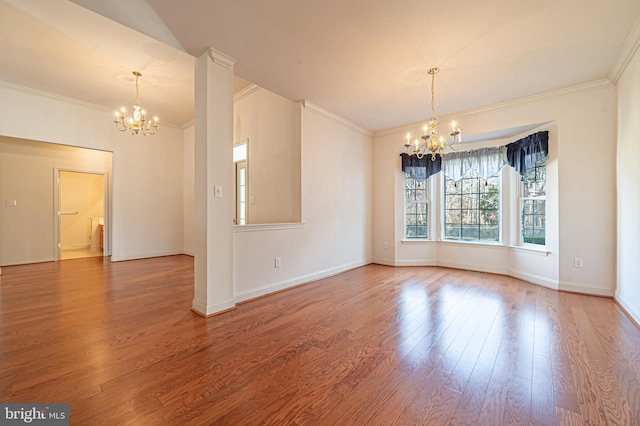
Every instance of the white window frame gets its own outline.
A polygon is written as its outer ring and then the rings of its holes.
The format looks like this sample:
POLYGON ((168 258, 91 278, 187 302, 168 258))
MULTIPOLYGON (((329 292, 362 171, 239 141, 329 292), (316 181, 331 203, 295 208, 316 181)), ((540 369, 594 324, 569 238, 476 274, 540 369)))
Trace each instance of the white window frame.
MULTIPOLYGON (((407 201, 406 196, 407 184, 406 182, 407 178, 412 179, 407 173, 403 173, 403 233, 405 241, 412 241, 429 240, 431 237, 431 226, 430 228, 431 216, 430 207, 432 203, 430 197, 430 179, 428 178, 424 180, 425 199, 424 199, 426 219, 425 220, 426 236, 411 236, 407 235, 407 226, 409 226, 407 222, 407 201)), ((423 202, 422 201, 412 201, 408 202, 418 205, 423 202)))
POLYGON ((246 225, 247 223, 249 212, 248 193, 248 146, 249 140, 248 138, 233 145, 233 151, 234 170, 235 190, 235 204, 234 223, 237 225, 246 225), (239 180, 240 176, 240 172, 244 174, 244 184, 242 189, 239 180), (244 150, 236 149, 244 145, 244 150), (244 189, 244 196, 240 193, 244 189), (240 201, 244 198, 243 202, 240 201), (244 208, 243 212, 240 211, 244 208))
POLYGON ((441 234, 440 241, 446 242, 459 243, 497 245, 503 245, 503 229, 504 225, 503 214, 504 204, 503 199, 504 195, 503 178, 504 168, 496 175, 498 190, 498 209, 497 213, 498 219, 498 240, 483 240, 479 239, 475 240, 457 239, 453 239, 447 238, 446 233, 446 180, 448 179, 443 173, 442 177, 440 203, 441 218, 440 223, 441 234))
POLYGON ((517 197, 517 212, 518 234, 518 245, 525 247, 545 248, 547 243, 547 199, 546 195, 548 182, 547 175, 547 161, 548 157, 544 157, 545 167, 545 196, 529 197, 524 197, 524 184, 523 177, 518 174, 517 197), (539 244, 531 242, 524 242, 524 231, 523 227, 524 217, 524 200, 543 200, 545 204, 544 220, 545 224, 544 229, 544 234, 545 244, 539 244))

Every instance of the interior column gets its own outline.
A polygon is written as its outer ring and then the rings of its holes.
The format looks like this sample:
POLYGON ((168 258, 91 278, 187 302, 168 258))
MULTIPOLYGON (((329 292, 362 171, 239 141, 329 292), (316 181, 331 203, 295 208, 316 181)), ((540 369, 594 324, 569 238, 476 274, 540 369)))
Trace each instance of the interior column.
POLYGON ((203 316, 209 316, 233 308, 235 304, 233 293, 233 227, 234 205, 233 162, 232 154, 233 140, 233 69, 235 60, 214 49, 210 49, 197 59, 195 71, 195 213, 194 221, 195 271, 194 297, 191 309, 203 316))

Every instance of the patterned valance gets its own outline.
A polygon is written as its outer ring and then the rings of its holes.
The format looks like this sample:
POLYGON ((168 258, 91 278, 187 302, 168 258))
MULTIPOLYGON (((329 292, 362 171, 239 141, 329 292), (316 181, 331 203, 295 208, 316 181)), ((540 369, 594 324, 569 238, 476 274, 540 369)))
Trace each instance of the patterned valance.
POLYGON ((490 177, 498 174, 506 162, 506 147, 502 146, 498 147, 482 148, 470 151, 456 152, 448 153, 444 159, 443 168, 443 173, 450 179, 457 182, 470 170, 474 170, 481 177, 486 180, 490 177))

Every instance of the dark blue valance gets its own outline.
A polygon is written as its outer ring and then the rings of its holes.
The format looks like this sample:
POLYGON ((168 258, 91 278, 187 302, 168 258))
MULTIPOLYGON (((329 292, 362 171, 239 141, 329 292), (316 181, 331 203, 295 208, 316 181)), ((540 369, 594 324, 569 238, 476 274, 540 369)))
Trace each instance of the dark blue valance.
POLYGON ((506 145, 507 151, 507 163, 518 171, 522 176, 532 169, 538 159, 548 156, 548 131, 542 131, 530 135, 517 141, 506 145))
MULTIPOLYGON (((501 147, 491 148, 483 148, 473 151, 447 154, 451 162, 448 166, 453 166, 455 161, 464 160, 468 160, 473 157, 485 156, 494 151, 498 151, 506 149, 506 163, 515 168, 518 173, 522 175, 533 169, 534 165, 540 158, 545 158, 548 154, 548 131, 540 131, 501 147)), ((402 171, 406 173, 412 178, 418 180, 423 180, 441 171, 443 158, 437 153, 434 161, 429 153, 419 160, 416 155, 410 155, 406 153, 402 153, 402 171)), ((463 175, 467 169, 472 168, 480 174, 480 168, 464 165, 458 174, 463 175)), ((448 177, 455 180, 462 176, 454 177, 449 172, 448 177)), ((499 172, 499 165, 497 169, 499 172)))
POLYGON ((442 165, 442 158, 438 153, 433 161, 430 154, 426 155, 420 159, 415 155, 410 155, 406 153, 399 154, 402 158, 402 171, 408 174, 412 178, 416 180, 424 180, 432 175, 441 171, 442 165))

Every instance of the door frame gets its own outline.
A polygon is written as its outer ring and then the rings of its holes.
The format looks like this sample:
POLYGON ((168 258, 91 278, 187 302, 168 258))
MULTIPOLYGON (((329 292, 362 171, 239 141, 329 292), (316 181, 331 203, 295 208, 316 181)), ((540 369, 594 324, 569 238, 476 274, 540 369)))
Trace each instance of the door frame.
POLYGON ((103 247, 103 256, 111 256, 110 233, 110 220, 109 187, 108 172, 102 171, 95 171, 80 169, 54 167, 54 204, 53 208, 54 224, 54 261, 59 261, 61 257, 61 238, 59 209, 60 203, 60 172, 67 172, 99 175, 103 175, 103 230, 104 234, 103 247))

